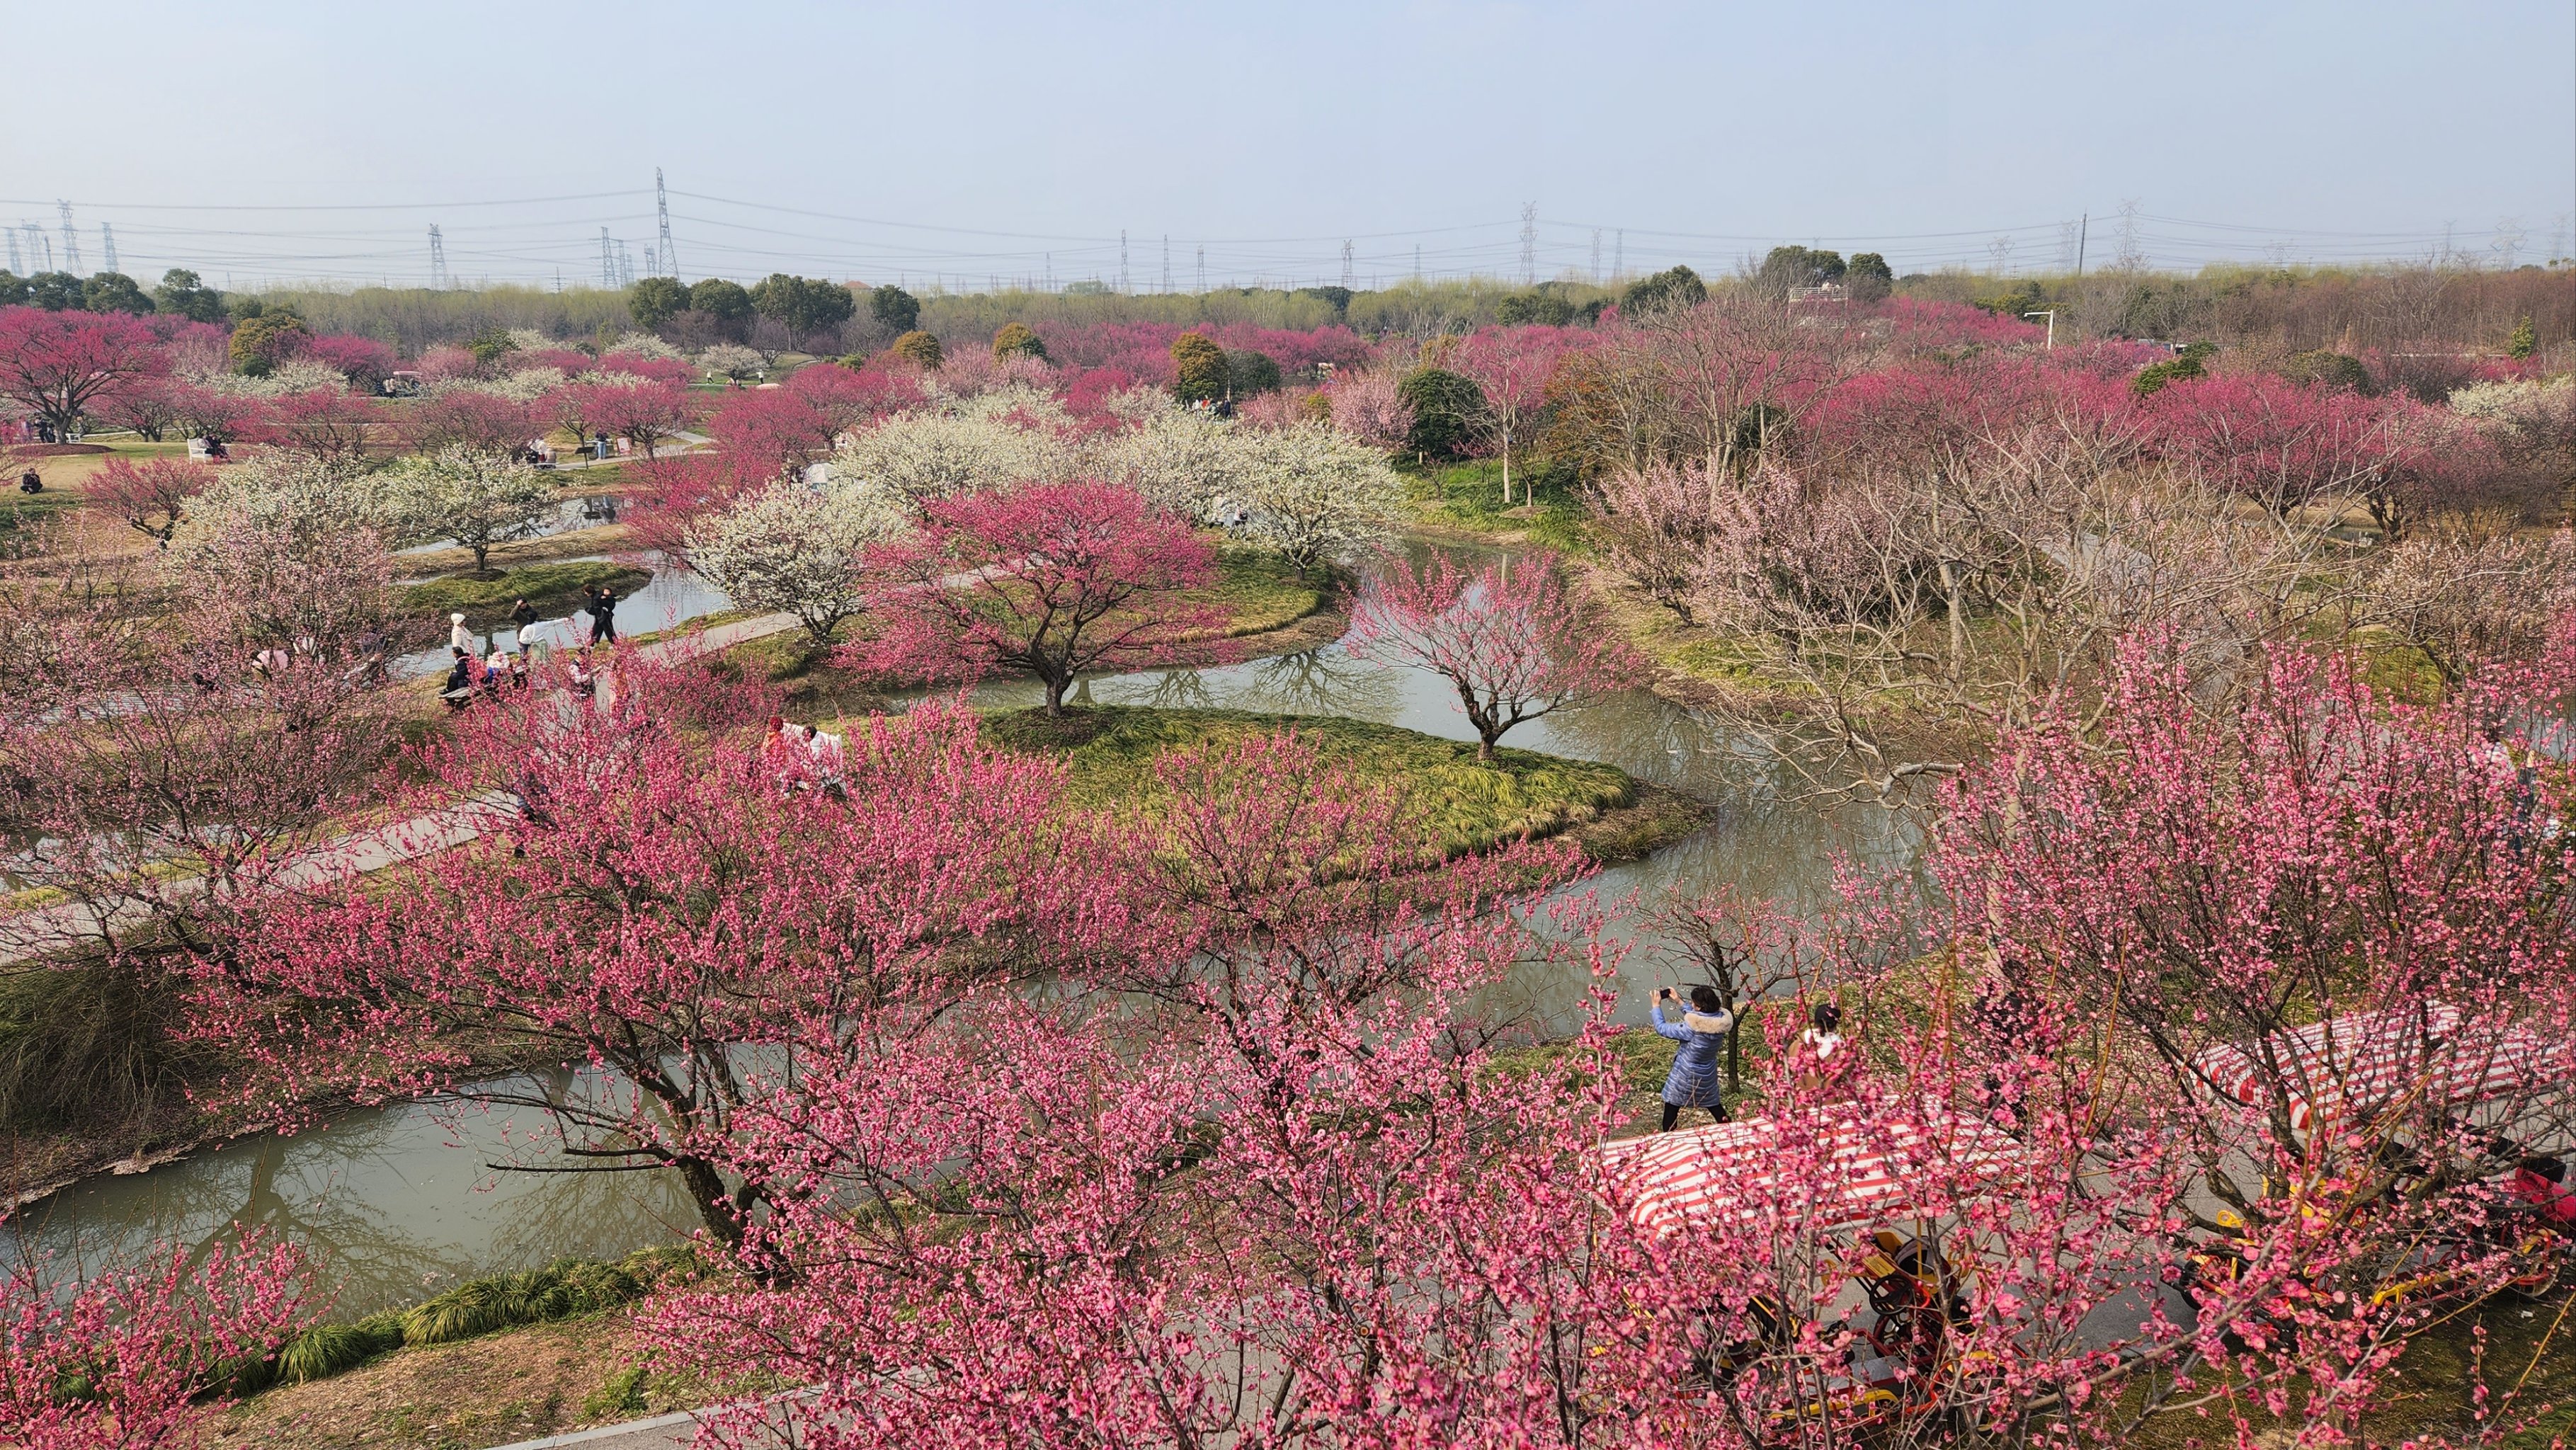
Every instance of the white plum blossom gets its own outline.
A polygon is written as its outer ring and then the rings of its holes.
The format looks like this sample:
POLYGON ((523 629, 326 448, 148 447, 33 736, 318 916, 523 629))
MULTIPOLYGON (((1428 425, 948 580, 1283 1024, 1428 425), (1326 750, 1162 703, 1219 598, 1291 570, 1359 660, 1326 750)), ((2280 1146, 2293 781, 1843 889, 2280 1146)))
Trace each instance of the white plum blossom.
POLYGON ((1215 522, 1220 501, 1235 496, 1246 455, 1236 427, 1207 413, 1175 406, 1166 397, 1150 411, 1133 414, 1135 425, 1104 437, 1091 450, 1092 469, 1102 478, 1134 489, 1157 507, 1195 522, 1215 522))
POLYGON ((627 333, 602 350, 603 362, 620 356, 665 361, 686 361, 685 354, 678 348, 649 333, 627 333))
POLYGON ((477 571, 487 568, 489 551, 495 544, 531 534, 561 503, 553 476, 512 457, 498 456, 463 447, 448 447, 426 456, 404 460, 380 476, 389 493, 399 536, 408 544, 450 538, 473 553, 477 571))
POLYGON ((710 374, 737 380, 753 377, 765 371, 765 362, 761 353, 754 349, 737 344, 719 343, 705 348, 699 353, 696 365, 710 374))
POLYGON ((862 554, 869 545, 898 536, 907 526, 907 510, 884 493, 861 489, 814 490, 797 481, 775 482, 701 525, 688 538, 690 564, 741 607, 794 613, 817 647, 828 642, 836 625, 862 610, 866 596, 862 554))
POLYGON ((1402 502, 1402 486, 1383 452, 1326 423, 1306 423, 1282 428, 1235 431, 1232 442, 1239 455, 1230 485, 1248 513, 1245 534, 1277 550, 1303 572, 1348 557, 1389 537, 1402 502))
POLYGON ((1079 470, 1079 454, 1051 427, 1030 428, 1009 415, 1014 409, 978 409, 972 413, 938 408, 908 410, 853 435, 835 454, 830 468, 836 490, 877 490, 917 502, 1028 482, 1055 481, 1073 476, 1079 470))

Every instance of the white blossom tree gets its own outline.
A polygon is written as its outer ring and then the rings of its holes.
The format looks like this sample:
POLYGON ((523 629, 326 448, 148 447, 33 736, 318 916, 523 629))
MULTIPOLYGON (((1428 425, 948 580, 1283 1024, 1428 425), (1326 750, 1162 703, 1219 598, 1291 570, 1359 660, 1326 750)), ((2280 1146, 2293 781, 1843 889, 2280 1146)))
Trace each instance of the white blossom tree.
POLYGON ((901 535, 908 523, 908 509, 894 497, 869 489, 838 489, 820 494, 796 481, 776 482, 702 523, 687 538, 690 564, 742 607, 794 613, 817 648, 829 643, 836 626, 861 611, 866 597, 862 555, 869 545, 901 535))
POLYGON ((494 455, 470 448, 453 446, 400 463, 387 473, 404 537, 413 543, 447 537, 472 552, 477 573, 488 569, 488 554, 496 544, 531 534, 558 507, 560 500, 551 476, 513 457, 494 455))
POLYGON ((1237 495, 1248 454, 1236 429, 1222 419, 1167 403, 1137 418, 1135 425, 1104 437, 1091 451, 1091 466, 1102 478, 1133 488, 1157 507, 1195 522, 1211 522, 1222 502, 1237 495))
POLYGON ((389 542, 398 526, 398 511, 381 475, 359 472, 302 453, 265 452, 219 473, 215 482, 190 502, 160 559, 164 579, 192 616, 261 645, 281 645, 337 657, 355 654, 363 637, 390 626, 392 606, 389 542))
POLYGON ((1402 486, 1383 453, 1330 424, 1308 423, 1278 429, 1244 430, 1231 436, 1238 460, 1232 483, 1249 512, 1246 533, 1278 551, 1305 574, 1389 538, 1401 503, 1402 486))
POLYGON ((970 410, 920 409, 899 413, 857 434, 836 452, 831 471, 836 489, 879 490, 917 503, 1016 483, 1063 480, 1078 471, 1078 453, 1051 427, 1026 427, 1020 410, 981 407, 970 410))
POLYGON ((709 374, 739 381, 760 375, 765 369, 764 359, 757 350, 737 344, 719 343, 706 348, 698 355, 697 365, 709 374))
POLYGON ((685 361, 685 355, 680 349, 650 333, 634 332, 622 336, 601 351, 602 362, 612 362, 620 356, 666 361, 685 361))

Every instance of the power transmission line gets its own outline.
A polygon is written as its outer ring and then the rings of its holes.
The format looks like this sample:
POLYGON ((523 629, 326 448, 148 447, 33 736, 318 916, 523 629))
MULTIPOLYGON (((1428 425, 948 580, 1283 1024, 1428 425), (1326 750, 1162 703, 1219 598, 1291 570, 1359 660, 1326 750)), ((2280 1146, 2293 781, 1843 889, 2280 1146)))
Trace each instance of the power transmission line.
POLYGON ((1524 285, 1535 285, 1537 234, 1537 204, 1533 201, 1525 204, 1522 213, 1520 239, 1520 261, 1524 285))
POLYGON ((70 202, 58 200, 58 206, 64 242, 65 270, 77 276, 83 269, 70 202))
POLYGON ((106 272, 115 273, 121 271, 112 225, 103 222, 101 228, 106 272))
POLYGON ((443 249, 443 242, 439 226, 433 223, 428 228, 431 287, 435 290, 445 290, 452 286, 443 249))
POLYGON ((1161 238, 1161 292, 1168 294, 1173 291, 1169 240, 1168 233, 1161 238))
POLYGON ((1355 276, 1353 246, 1351 240, 1344 239, 1341 256, 1341 286, 1346 290, 1355 290, 1355 276))
POLYGON ((14 229, 6 229, 6 241, 9 260, 9 270, 13 273, 21 276, 25 275, 26 269, 22 256, 18 232, 14 229))
POLYGON ((616 285, 613 247, 608 227, 602 226, 599 233, 601 286, 605 289, 613 289, 616 285))
POLYGON ((1131 292, 1127 233, 1123 228, 1119 234, 1119 255, 1118 290, 1123 295, 1131 292))

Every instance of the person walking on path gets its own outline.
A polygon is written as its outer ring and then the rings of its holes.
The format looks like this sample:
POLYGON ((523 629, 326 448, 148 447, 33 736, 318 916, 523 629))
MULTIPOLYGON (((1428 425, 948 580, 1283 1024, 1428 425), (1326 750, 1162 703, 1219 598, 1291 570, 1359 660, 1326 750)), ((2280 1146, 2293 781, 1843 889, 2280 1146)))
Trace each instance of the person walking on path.
POLYGON ((465 614, 461 612, 451 613, 451 629, 449 641, 451 648, 469 653, 479 653, 479 641, 474 633, 467 627, 465 614))
POLYGON ((598 589, 591 606, 593 622, 592 640, 594 644, 614 644, 616 640, 613 613, 616 597, 612 589, 603 586, 598 589))
POLYGON ((1704 984, 1691 988, 1689 1009, 1683 1011, 1679 1022, 1668 1022, 1664 1015, 1667 1005, 1679 1005, 1671 988, 1660 988, 1650 1016, 1657 1035, 1681 1043, 1663 1089, 1661 1131, 1673 1130, 1684 1107, 1706 1108, 1716 1123, 1729 1121, 1718 1083, 1718 1065, 1735 1018, 1712 986, 1704 984))

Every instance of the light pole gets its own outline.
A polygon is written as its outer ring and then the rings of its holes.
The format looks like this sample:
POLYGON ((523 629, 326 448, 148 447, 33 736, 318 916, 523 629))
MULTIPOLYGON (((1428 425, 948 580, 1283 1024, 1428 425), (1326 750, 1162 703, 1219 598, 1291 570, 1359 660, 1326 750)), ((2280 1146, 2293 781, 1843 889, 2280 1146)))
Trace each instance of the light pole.
POLYGON ((2053 350, 2054 319, 2056 315, 2056 309, 2022 313, 2024 319, 2042 317, 2048 318, 2048 329, 2045 347, 2053 350))

